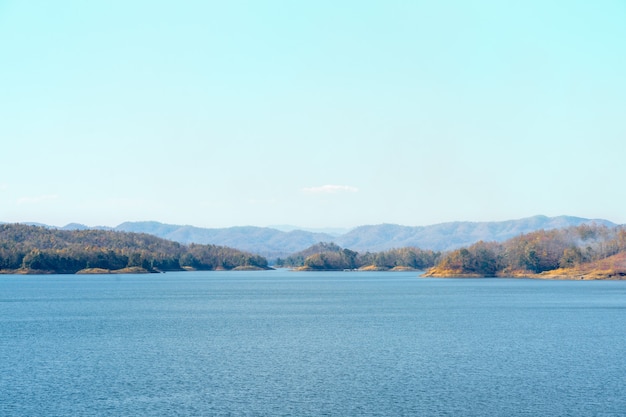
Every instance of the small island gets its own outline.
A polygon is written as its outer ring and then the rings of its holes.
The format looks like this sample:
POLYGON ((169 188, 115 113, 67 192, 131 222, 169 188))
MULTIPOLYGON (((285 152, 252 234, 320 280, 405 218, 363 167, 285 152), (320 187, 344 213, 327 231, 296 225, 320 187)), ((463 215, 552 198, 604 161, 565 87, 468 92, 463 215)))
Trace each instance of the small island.
POLYGON ((291 268, 298 271, 420 271, 435 265, 442 253, 435 251, 409 247, 372 253, 368 252, 360 253, 339 246, 333 243, 321 242, 294 254, 285 259, 277 260, 276 266, 291 268))

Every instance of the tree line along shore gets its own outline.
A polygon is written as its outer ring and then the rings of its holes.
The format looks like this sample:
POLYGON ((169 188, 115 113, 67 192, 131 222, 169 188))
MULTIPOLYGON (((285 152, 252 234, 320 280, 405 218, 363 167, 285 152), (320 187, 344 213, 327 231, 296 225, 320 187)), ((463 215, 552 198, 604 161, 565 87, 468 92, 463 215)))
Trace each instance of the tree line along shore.
POLYGON ((63 274, 86 273, 141 273, 192 270, 256 270, 269 269, 266 258, 235 249, 222 246, 193 244, 185 245, 146 234, 97 230, 57 230, 44 227, 19 224, 0 224, 0 273, 59 273, 63 274))
POLYGON ((546 231, 542 230, 518 236, 503 242, 481 242, 446 253, 435 266, 429 269, 423 276, 430 277, 520 277, 550 279, 626 279, 626 229, 621 226, 611 228, 592 224, 546 231))
MULTIPOLYGON (((319 243, 283 259, 276 259, 271 265, 302 271, 352 270, 374 271, 420 270, 427 277, 521 277, 555 279, 624 279, 626 275, 626 229, 620 226, 612 227, 591 224, 552 230, 542 230, 521 235, 502 242, 480 242, 448 252, 441 252, 411 247, 398 248, 379 252, 358 252, 330 243, 319 243)), ((197 244, 183 244, 143 233, 96 230, 63 230, 20 224, 1 224, 0 229, 0 273, 24 274, 47 273, 73 274, 78 273, 142 273, 193 270, 260 270, 271 269, 270 262, 264 257, 225 246, 197 244)))

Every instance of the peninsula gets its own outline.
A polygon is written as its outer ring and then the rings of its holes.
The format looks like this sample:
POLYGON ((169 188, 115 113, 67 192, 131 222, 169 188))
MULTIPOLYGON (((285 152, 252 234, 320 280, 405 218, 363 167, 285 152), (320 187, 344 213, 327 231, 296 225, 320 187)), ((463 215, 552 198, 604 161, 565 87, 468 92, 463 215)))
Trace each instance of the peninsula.
POLYGON ((609 228, 605 226, 591 225, 582 226, 546 231, 542 230, 512 238, 502 243, 492 242, 479 242, 468 247, 459 249, 446 253, 435 266, 427 270, 423 277, 516 277, 546 279, 575 279, 590 280, 609 279, 613 280, 626 279, 626 229, 622 227, 609 228))
POLYGON ((18 224, 1 224, 0 229, 0 273, 9 274, 44 274, 57 273, 64 274, 87 273, 93 274, 116 273, 142 273, 193 270, 236 270, 269 269, 267 260, 260 256, 223 246, 196 244, 185 245, 147 234, 99 230, 60 230, 37 226, 18 224))

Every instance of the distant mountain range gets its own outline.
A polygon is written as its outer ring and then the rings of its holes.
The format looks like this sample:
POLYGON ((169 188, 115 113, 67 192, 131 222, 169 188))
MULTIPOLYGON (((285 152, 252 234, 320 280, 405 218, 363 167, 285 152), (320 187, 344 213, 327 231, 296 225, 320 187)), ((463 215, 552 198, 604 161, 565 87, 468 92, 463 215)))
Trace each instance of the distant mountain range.
POLYGON ((602 219, 590 219, 568 216, 549 217, 540 215, 532 217, 514 220, 495 222, 454 222, 444 223, 427 226, 412 227, 389 224, 357 227, 339 238, 336 243, 343 247, 359 251, 365 250, 374 251, 411 246, 427 249, 445 251, 467 246, 479 241, 504 241, 512 237, 542 229, 548 230, 593 223, 610 227, 615 227, 615 223, 602 219))
MULTIPOLYGON (((248 226, 224 228, 203 228, 185 225, 175 225, 149 221, 123 223, 114 228, 104 227, 93 227, 99 229, 144 233, 183 243, 196 243, 222 245, 258 254, 270 258, 285 257, 320 242, 333 242, 342 247, 361 252, 369 251, 373 252, 409 246, 442 251, 450 250, 469 245, 478 241, 502 241, 518 235, 542 229, 547 230, 592 223, 613 227, 617 225, 607 220, 564 216, 553 217, 535 216, 523 219, 495 222, 453 222, 414 227, 388 224, 361 226, 340 235, 302 230, 287 231, 270 228, 248 226)), ((85 225, 73 223, 60 228, 65 230, 88 229, 85 225)))

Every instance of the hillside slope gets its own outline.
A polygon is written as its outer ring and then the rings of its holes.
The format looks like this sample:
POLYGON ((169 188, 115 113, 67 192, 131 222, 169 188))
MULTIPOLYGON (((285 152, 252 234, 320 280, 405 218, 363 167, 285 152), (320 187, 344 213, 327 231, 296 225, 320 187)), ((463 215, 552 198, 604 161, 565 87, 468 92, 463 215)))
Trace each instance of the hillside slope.
POLYGON ((0 273, 76 273, 84 270, 106 272, 123 270, 125 272, 148 272, 190 269, 212 270, 217 269, 267 269, 267 260, 259 256, 223 246, 190 244, 186 245, 160 238, 151 234, 97 230, 61 230, 45 227, 20 224, 1 224, 0 229, 0 273))
POLYGON ((593 280, 604 279, 611 280, 626 279, 626 253, 622 252, 604 259, 592 262, 582 264, 576 267, 562 268, 544 272, 535 276, 536 278, 557 279, 570 279, 593 280))
POLYGON ((213 244, 227 246, 254 253, 267 257, 281 257, 304 249, 319 242, 335 240, 330 234, 308 232, 299 230, 285 232, 274 229, 250 226, 223 228, 203 228, 185 225, 185 226, 164 224, 156 222, 126 222, 117 226, 115 230, 122 231, 152 234, 167 239, 183 243, 213 244))
POLYGON ((542 229, 548 230, 594 223, 611 227, 616 226, 612 222, 601 219, 590 219, 568 216, 551 217, 543 216, 536 216, 528 218, 497 222, 455 222, 413 227, 390 224, 360 226, 343 235, 335 236, 298 230, 287 232, 269 228, 255 227, 205 228, 164 224, 156 222, 128 222, 120 224, 115 230, 146 233, 183 243, 194 243, 223 245, 259 254, 269 258, 284 257, 307 248, 319 242, 334 242, 343 247, 360 252, 369 251, 374 252, 403 247, 415 247, 438 251, 451 250, 480 241, 504 241, 512 237, 542 229))
POLYGON ((386 224, 374 226, 361 226, 340 237, 335 240, 337 244, 359 251, 379 251, 391 248, 410 247, 443 251, 450 250, 469 245, 479 241, 494 241, 501 242, 513 237, 538 230, 549 230, 594 223, 611 227, 616 226, 612 222, 600 219, 590 219, 568 216, 551 217, 541 216, 535 216, 528 218, 497 222, 452 222, 420 227, 411 227, 386 224))
POLYGON ((599 225, 582 225, 580 226, 549 230, 542 230, 514 237, 503 242, 478 242, 466 247, 445 253, 436 265, 423 275, 429 277, 520 277, 554 279, 624 279, 626 275, 626 227, 622 226, 611 228, 599 225))

